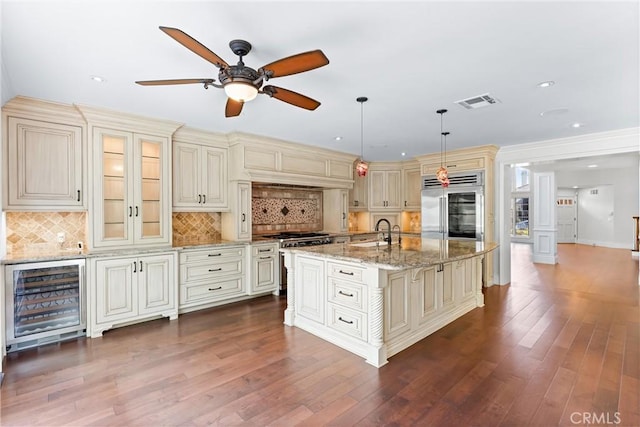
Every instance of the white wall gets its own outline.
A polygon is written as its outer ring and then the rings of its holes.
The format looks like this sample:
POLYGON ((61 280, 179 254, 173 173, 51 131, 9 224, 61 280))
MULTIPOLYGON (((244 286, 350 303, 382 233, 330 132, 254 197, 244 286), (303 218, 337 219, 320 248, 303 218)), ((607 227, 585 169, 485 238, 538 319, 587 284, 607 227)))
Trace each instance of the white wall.
POLYGON ((634 226, 632 217, 637 216, 640 203, 639 174, 639 166, 625 168, 589 170, 580 172, 556 171, 556 182, 559 187, 571 187, 575 185, 579 187, 578 194, 578 231, 577 242, 587 244, 610 247, 632 249, 634 226), (597 190, 598 195, 592 195, 590 190, 597 190))

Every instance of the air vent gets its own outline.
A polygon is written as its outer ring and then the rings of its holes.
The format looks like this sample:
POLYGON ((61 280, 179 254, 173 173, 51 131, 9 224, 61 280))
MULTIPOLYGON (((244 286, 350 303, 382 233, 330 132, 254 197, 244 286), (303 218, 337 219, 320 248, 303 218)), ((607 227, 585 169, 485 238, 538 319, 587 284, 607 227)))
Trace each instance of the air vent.
POLYGON ((598 189, 591 189, 590 192, 591 195, 598 195, 598 189))
MULTIPOLYGON (((462 174, 455 174, 449 175, 449 182, 450 180, 449 188, 454 187, 462 187, 483 186, 483 172, 476 172, 478 173, 462 174)), ((423 176, 422 178, 423 182, 422 189, 442 188, 442 184, 437 180, 435 176, 423 176)))
POLYGON ((476 96, 462 100, 456 101, 455 103, 460 105, 467 109, 475 109, 492 105, 500 102, 501 101, 493 97, 487 93, 482 95, 476 96))

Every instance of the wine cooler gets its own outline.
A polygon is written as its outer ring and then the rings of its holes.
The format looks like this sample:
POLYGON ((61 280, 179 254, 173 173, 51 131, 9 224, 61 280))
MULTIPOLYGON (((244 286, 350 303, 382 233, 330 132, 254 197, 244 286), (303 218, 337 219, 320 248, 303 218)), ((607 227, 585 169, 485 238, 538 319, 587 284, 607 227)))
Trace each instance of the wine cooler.
POLYGON ((6 335, 7 351, 14 351, 78 337, 86 334, 86 320, 84 272, 85 260, 80 259, 9 265, 5 265, 6 315, 6 335))

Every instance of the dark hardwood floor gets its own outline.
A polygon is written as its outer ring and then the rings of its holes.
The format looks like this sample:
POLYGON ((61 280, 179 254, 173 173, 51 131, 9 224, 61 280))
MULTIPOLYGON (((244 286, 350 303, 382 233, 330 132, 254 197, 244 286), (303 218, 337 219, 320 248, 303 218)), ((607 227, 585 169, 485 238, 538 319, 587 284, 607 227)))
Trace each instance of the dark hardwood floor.
POLYGON ((0 392, 0 424, 38 426, 79 425, 111 426, 292 425, 373 426, 463 426, 640 425, 640 329, 638 260, 632 260, 629 251, 577 245, 559 245, 559 265, 531 264, 529 245, 513 245, 512 284, 485 289, 486 306, 475 310, 390 359, 387 365, 377 370, 362 359, 298 329, 282 325, 285 300, 270 296, 219 308, 183 315, 176 321, 159 320, 109 331, 100 339, 83 339, 10 354, 6 359, 4 384, 0 392))

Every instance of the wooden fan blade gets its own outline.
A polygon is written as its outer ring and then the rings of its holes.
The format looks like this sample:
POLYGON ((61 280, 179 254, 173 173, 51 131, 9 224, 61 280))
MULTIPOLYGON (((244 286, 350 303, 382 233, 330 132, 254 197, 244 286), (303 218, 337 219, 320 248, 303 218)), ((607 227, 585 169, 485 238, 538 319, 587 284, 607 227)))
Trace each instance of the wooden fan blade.
POLYGON ((168 35, 181 44, 206 60, 210 62, 219 68, 228 67, 228 64, 221 58, 199 42, 187 34, 180 30, 175 28, 159 26, 159 28, 168 35))
POLYGON ((207 85, 211 84, 216 80, 212 79, 169 79, 167 80, 161 80, 139 81, 134 82, 144 86, 165 85, 193 84, 199 83, 207 85))
POLYGON ((263 92, 277 99, 295 106, 309 110, 314 110, 321 105, 318 101, 298 93, 282 88, 269 85, 263 88, 263 92))
POLYGON ((244 104, 245 103, 241 101, 237 101, 231 98, 228 98, 227 101, 225 109, 225 117, 233 117, 238 116, 241 112, 244 104))
POLYGON ((327 65, 330 62, 321 50, 315 50, 303 53, 284 58, 266 65, 261 68, 269 78, 276 77, 281 77, 307 71, 327 65))

